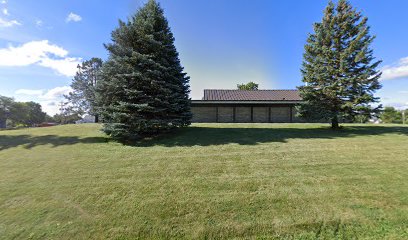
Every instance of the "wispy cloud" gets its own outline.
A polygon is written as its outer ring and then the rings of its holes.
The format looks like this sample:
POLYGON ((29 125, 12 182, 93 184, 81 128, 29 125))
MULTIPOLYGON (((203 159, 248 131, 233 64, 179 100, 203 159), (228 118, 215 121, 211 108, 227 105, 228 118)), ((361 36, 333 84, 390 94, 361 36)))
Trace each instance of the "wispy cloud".
POLYGON ((39 89, 19 89, 15 91, 15 94, 21 95, 25 95, 36 96, 40 99, 47 100, 55 100, 61 98, 65 95, 72 91, 72 88, 68 86, 62 86, 60 87, 56 87, 52 89, 47 90, 39 89))
POLYGON ((396 64, 385 66, 382 70, 383 73, 382 76, 381 80, 389 80, 403 78, 408 78, 408 57, 404 57, 406 58, 401 58, 396 64))
MULTIPOLYGON (((22 25, 22 23, 15 19, 9 19, 1 17, 0 18, 0 28, 8 28, 10 27, 22 25)), ((1 12, 3 15, 7 17, 11 15, 10 14, 8 10, 7 6, 3 6, 5 7, 2 7, 1 12)), ((7 1, 6 0, 2 0, 1 3, 1 4, 6 5, 7 3, 7 1)))
POLYGON ((66 21, 67 23, 72 21, 73 22, 78 22, 82 20, 82 17, 79 15, 72 12, 66 17, 66 21))
POLYGON ((68 86, 63 86, 61 87, 57 87, 49 90, 44 94, 39 97, 46 100, 53 100, 61 98, 65 95, 72 91, 72 88, 68 86))
POLYGON ((17 47, 10 46, 7 48, 0 49, 0 66, 7 67, 19 67, 32 65, 36 65, 46 67, 55 70, 58 74, 70 77, 75 75, 77 65, 81 62, 81 58, 72 57, 68 57, 68 51, 63 48, 56 45, 51 44, 46 40, 41 41, 35 41, 29 42, 17 47))
POLYGON ((80 65, 80 60, 79 58, 69 57, 65 57, 60 59, 45 58, 38 62, 38 65, 50 68, 54 70, 58 73, 68 77, 73 76, 74 76, 77 70, 77 67, 79 63, 80 65))
POLYGON ((19 21, 15 20, 7 20, 0 17, 0 28, 3 27, 9 27, 22 25, 19 21))
POLYGON ((36 26, 38 27, 42 27, 43 25, 43 21, 38 19, 35 21, 36 26))

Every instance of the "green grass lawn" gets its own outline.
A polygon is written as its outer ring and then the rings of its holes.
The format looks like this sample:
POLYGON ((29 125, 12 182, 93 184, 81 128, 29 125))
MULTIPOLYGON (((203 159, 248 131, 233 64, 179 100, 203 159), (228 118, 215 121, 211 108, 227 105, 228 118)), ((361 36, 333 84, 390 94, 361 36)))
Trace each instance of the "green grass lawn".
POLYGON ((246 239, 250 238, 325 239, 408 239, 408 128, 400 126, 347 125, 345 129, 338 132, 327 129, 326 125, 310 124, 196 124, 175 134, 153 140, 144 141, 133 146, 125 146, 109 140, 99 131, 100 125, 91 124, 5 131, 0 131, 0 239, 74 239, 195 238, 225 238, 246 239))

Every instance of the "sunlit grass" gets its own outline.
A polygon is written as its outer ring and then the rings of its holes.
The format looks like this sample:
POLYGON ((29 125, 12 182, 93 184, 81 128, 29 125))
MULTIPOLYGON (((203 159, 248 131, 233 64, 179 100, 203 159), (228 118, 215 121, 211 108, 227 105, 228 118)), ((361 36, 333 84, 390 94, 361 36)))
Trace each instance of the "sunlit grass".
POLYGON ((0 132, 0 239, 79 239, 190 238, 286 238, 303 239, 328 238, 407 239, 408 233, 408 127, 398 126, 347 125, 342 131, 332 131, 324 125, 313 124, 199 124, 166 136, 137 143, 133 146, 125 146, 109 140, 99 131, 100 125, 90 124, 34 129, 26 129, 0 132))

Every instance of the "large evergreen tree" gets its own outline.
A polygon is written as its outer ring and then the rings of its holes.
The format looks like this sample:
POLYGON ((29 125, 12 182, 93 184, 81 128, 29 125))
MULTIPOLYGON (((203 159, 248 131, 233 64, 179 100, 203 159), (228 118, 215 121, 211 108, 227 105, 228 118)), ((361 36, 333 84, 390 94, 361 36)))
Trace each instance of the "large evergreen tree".
POLYGON ((370 28, 367 24, 367 18, 353 8, 347 0, 339 0, 337 6, 331 1, 326 8, 322 22, 314 24, 314 33, 309 35, 305 49, 302 71, 304 86, 298 88, 304 101, 299 110, 300 115, 307 119, 324 120, 330 120, 333 128, 339 128, 339 118, 352 120, 357 115, 369 116, 378 113, 380 106, 371 106, 380 100, 374 96, 375 91, 381 88, 379 81, 381 74, 377 69, 381 61, 376 61, 373 55, 373 51, 370 46, 374 39, 369 33, 370 28))
POLYGON ((103 65, 100 84, 98 84, 98 98, 99 111, 104 122, 104 131, 114 138, 127 141, 143 137, 155 135, 174 128, 190 125, 191 118, 189 92, 189 77, 183 72, 183 68, 180 63, 179 56, 174 44, 174 38, 160 5, 154 0, 150 0, 137 13, 126 22, 119 21, 119 27, 112 32, 112 43, 105 46, 109 52, 109 58, 103 65))
POLYGON ((80 65, 78 65, 78 70, 71 84, 72 91, 66 97, 70 104, 71 110, 76 112, 81 115, 86 113, 95 116, 96 123, 98 120, 98 115, 96 112, 95 100, 95 96, 96 86, 99 80, 100 72, 102 65, 102 60, 99 58, 92 58, 91 60, 85 61, 80 65))

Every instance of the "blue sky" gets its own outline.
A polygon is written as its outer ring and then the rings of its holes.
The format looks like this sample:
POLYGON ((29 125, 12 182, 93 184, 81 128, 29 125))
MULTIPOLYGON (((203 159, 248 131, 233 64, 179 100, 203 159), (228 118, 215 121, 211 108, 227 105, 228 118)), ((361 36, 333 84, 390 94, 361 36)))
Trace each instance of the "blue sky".
MULTIPOLYGON (((191 78, 192 99, 201 99, 203 88, 235 88, 236 84, 251 81, 259 83, 261 89, 292 89, 301 84, 300 71, 303 49, 308 33, 312 31, 312 24, 321 19, 327 0, 299 1, 253 0, 160 0, 175 36, 182 63, 191 78)), ((38 101, 48 113, 53 114, 58 111, 58 103, 61 99, 61 95, 69 91, 69 85, 77 63, 92 57, 107 58, 107 53, 102 44, 110 42, 110 33, 118 24, 118 19, 127 20, 146 0, 57 0, 0 0, 0 95, 12 96, 21 101, 38 101)), ((376 57, 384 61, 381 67, 384 73, 382 81, 383 89, 377 93, 382 99, 383 104, 395 106, 399 108, 408 108, 408 38, 406 10, 408 6, 408 1, 404 0, 372 1, 360 0, 351 0, 351 3, 368 17, 371 33, 378 37, 373 46, 376 57)))

